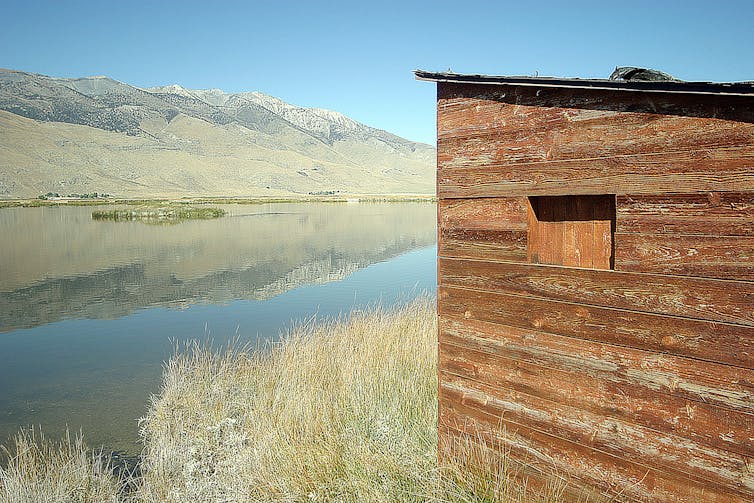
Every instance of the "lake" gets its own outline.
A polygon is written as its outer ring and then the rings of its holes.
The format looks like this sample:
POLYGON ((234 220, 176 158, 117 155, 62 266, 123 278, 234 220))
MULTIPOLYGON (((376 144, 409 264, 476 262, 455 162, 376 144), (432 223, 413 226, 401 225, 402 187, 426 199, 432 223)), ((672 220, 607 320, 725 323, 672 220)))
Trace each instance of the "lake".
POLYGON ((88 445, 133 454, 140 452, 137 419, 145 413, 150 394, 159 391, 162 364, 182 341, 200 339, 219 346, 230 341, 252 344, 275 338, 294 320, 328 317, 380 302, 387 304, 408 300, 424 291, 434 293, 436 285, 436 205, 425 203, 380 203, 300 204, 224 205, 227 215, 217 220, 188 221, 173 225, 92 221, 92 207, 0 208, 0 442, 4 443, 23 426, 40 426, 48 437, 59 437, 67 427, 72 431, 82 430, 88 445))

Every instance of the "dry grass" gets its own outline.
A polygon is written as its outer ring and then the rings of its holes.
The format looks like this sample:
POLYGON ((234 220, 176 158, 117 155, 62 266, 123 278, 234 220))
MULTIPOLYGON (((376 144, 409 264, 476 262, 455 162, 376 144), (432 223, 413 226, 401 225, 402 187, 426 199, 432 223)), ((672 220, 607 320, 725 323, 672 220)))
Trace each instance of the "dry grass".
POLYGON ((113 474, 107 463, 96 453, 92 453, 86 448, 80 435, 73 438, 68 434, 59 443, 46 440, 43 435, 33 430, 23 430, 14 439, 14 446, 10 449, 2 448, 9 461, 5 467, 0 467, 0 501, 4 503, 99 503, 119 501, 120 482, 113 474))
POLYGON ((282 342, 255 352, 229 350, 217 353, 195 345, 173 358, 165 368, 163 386, 141 427, 146 447, 143 462, 145 498, 149 500, 176 501, 256 500, 261 501, 399 501, 411 499, 434 471, 436 463, 436 337, 434 309, 426 299, 399 310, 378 309, 368 313, 353 313, 347 321, 302 324, 291 329, 282 342))
MULTIPOLYGON (((128 496, 128 501, 155 502, 319 502, 491 502, 558 501, 559 487, 555 487, 543 497, 531 496, 510 470, 505 458, 480 447, 474 440, 443 447, 444 466, 437 467, 437 347, 435 302, 425 298, 396 309, 379 308, 366 312, 353 312, 347 319, 301 324, 292 328, 279 342, 254 351, 232 348, 216 351, 196 343, 180 349, 165 366, 162 387, 140 425, 144 443, 140 479, 131 483, 137 490, 128 496)), ((83 474, 91 474, 89 486, 116 488, 116 484, 102 475, 104 468, 74 449, 72 456, 79 464, 70 475, 52 473, 63 463, 45 461, 59 455, 48 449, 21 463, 27 471, 42 470, 44 485, 60 486, 55 477, 80 480, 83 474)), ((49 501, 111 501, 94 497, 89 499, 49 501)), ((12 479, 27 480, 35 477, 13 475, 12 479)))
MULTIPOLYGON (((551 475, 543 477, 539 473, 535 484, 536 490, 529 487, 529 473, 524 473, 521 465, 516 463, 509 457, 507 447, 498 439, 491 439, 488 434, 483 437, 444 437, 440 444, 442 465, 438 467, 439 492, 444 500, 465 503, 490 503, 494 502, 515 503, 556 503, 567 500, 577 503, 589 503, 579 495, 575 501, 572 495, 565 496, 567 484, 564 479, 551 475)), ((502 429, 499 436, 505 436, 502 429)))
MULTIPOLYGON (((230 349, 218 353, 195 344, 180 352, 166 365, 161 393, 154 400, 141 428, 145 445, 141 498, 150 501, 341 501, 345 502, 444 501, 531 501, 523 487, 511 485, 504 456, 490 457, 473 442, 445 453, 442 458, 451 462, 437 470, 437 340, 436 313, 432 299, 421 299, 400 308, 351 313, 350 318, 332 322, 308 323, 293 328, 279 343, 260 351, 249 352, 230 349)), ((551 500, 558 495, 553 491, 544 500, 551 500)))

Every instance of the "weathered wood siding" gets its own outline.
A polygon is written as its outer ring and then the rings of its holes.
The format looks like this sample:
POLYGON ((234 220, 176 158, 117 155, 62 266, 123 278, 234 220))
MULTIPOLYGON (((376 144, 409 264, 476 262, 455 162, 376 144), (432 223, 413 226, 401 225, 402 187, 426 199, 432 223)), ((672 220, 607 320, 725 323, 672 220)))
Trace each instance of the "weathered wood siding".
POLYGON ((570 480, 571 488, 584 487, 619 501, 752 501, 754 497, 754 99, 745 97, 442 83, 438 83, 438 269, 440 420, 441 442, 466 434, 501 445, 534 477, 555 472, 570 480), (556 196, 600 196, 562 204, 556 196), (556 210, 531 216, 542 200, 556 210), (583 205, 609 208, 612 218, 583 205))

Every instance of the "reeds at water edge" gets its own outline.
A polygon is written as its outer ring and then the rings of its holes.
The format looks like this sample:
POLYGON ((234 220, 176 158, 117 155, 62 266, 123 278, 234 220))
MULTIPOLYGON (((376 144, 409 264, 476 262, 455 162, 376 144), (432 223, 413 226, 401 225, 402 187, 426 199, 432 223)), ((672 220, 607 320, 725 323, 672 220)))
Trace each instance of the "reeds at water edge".
POLYGON ((117 480, 97 456, 88 456, 78 438, 58 453, 43 447, 0 472, 0 501, 21 502, 42 501, 29 494, 51 494, 47 488, 20 489, 30 473, 40 473, 39 482, 61 488, 57 494, 81 484, 98 490, 48 501, 73 502, 314 502, 490 502, 559 501, 560 488, 555 486, 545 494, 531 495, 509 469, 504 456, 492 456, 473 439, 462 445, 444 445, 438 468, 437 405, 437 319, 433 298, 423 297, 396 308, 377 307, 334 320, 310 321, 294 325, 276 342, 257 348, 212 348, 196 342, 180 348, 165 365, 160 392, 152 397, 147 415, 140 421, 143 447, 138 478, 117 480), (70 484, 57 479, 70 477, 70 484), (60 469, 71 464, 75 469, 60 469))

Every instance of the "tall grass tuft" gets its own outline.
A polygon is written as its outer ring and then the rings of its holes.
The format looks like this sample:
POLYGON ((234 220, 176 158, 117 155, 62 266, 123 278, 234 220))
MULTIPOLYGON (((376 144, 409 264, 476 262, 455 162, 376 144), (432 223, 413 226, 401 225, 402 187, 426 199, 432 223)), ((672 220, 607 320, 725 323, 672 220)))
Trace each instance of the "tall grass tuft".
POLYGON ((196 344, 172 358, 165 368, 162 389, 142 423, 142 434, 146 447, 143 464, 145 499, 164 501, 400 501, 413 499, 427 480, 432 478, 436 465, 436 325, 432 302, 425 299, 399 309, 378 308, 368 312, 355 312, 344 320, 301 324, 290 329, 281 342, 252 353, 231 349, 218 353, 196 344))
POLYGON ((13 438, 13 445, 10 449, 3 446, 4 455, 8 458, 7 467, 0 466, 0 501, 4 503, 100 503, 120 501, 119 495, 120 483, 102 457, 86 448, 81 435, 71 438, 69 433, 59 442, 48 441, 42 434, 31 429, 22 431, 13 438))

